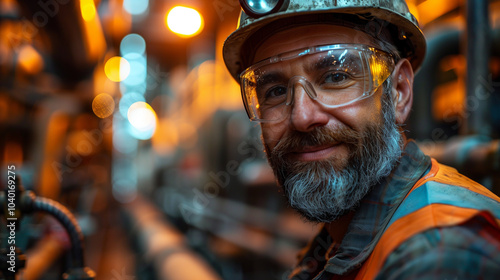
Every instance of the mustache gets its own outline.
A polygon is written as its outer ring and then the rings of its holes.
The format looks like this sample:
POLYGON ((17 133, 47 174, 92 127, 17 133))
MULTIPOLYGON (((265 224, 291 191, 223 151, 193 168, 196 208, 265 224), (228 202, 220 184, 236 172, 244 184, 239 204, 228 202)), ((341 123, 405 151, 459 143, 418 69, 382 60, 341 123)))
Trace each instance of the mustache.
POLYGON ((304 147, 327 145, 333 143, 343 143, 350 147, 354 146, 359 143, 362 136, 361 133, 345 126, 343 126, 337 129, 333 129, 322 126, 321 127, 317 127, 313 130, 309 132, 293 131, 281 138, 274 148, 271 152, 271 156, 282 157, 286 155, 286 154, 304 147))

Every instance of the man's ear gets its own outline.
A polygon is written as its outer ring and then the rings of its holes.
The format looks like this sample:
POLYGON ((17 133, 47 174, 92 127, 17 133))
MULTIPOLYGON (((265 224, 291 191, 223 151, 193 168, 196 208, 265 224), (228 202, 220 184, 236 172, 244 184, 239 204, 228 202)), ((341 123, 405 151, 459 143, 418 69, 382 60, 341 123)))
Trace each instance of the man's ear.
POLYGON ((392 91, 393 104, 394 104, 396 116, 396 124, 404 124, 410 113, 413 101, 413 81, 414 75, 412 67, 410 63, 407 59, 401 59, 396 65, 392 75, 393 80, 392 91))

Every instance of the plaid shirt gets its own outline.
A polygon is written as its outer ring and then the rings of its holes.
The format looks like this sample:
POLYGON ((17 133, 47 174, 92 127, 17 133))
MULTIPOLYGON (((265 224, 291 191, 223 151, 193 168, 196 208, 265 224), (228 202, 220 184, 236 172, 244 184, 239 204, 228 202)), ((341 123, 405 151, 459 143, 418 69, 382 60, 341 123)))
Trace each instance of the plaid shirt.
MULTIPOLYGON (((334 243, 324 227, 319 233, 299 255, 299 262, 288 278, 295 280, 313 279, 317 280, 336 279, 353 279, 363 264, 370 255, 394 213, 414 184, 429 171, 431 163, 430 158, 422 153, 415 143, 410 141, 406 146, 399 163, 391 175, 374 187, 362 201, 352 219, 347 232, 341 243, 334 243)), ((478 215, 464 223, 455 226, 431 229, 415 235, 398 247, 389 255, 377 277, 379 279, 500 279, 500 231, 485 220, 482 216, 478 215)), ((497 204, 495 213, 500 213, 500 204, 497 204)))

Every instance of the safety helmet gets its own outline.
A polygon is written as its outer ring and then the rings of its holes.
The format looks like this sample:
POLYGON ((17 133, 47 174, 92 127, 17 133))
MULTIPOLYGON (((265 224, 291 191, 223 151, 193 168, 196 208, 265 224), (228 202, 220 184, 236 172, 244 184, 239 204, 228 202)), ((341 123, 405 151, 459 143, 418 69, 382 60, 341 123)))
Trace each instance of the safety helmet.
POLYGON ((223 55, 224 61, 231 75, 239 82, 239 74, 251 64, 255 51, 264 40, 279 31, 306 24, 313 24, 330 23, 359 29, 376 38, 393 46, 398 52, 400 57, 408 59, 416 73, 424 58, 426 49, 425 38, 414 16, 410 13, 405 0, 256 0, 239 0, 243 9, 240 15, 238 27, 226 40, 223 47, 223 55))

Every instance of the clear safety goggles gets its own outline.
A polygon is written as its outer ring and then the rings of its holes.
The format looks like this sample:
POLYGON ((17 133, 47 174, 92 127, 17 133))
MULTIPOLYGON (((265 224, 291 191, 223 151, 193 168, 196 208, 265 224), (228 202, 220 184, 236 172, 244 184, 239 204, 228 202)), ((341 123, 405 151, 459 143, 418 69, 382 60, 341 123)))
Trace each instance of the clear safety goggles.
POLYGON ((253 121, 265 122, 282 120, 289 116, 295 93, 301 89, 307 93, 309 97, 327 108, 335 108, 348 105, 371 96, 384 82, 391 74, 394 69, 396 58, 392 54, 366 45, 354 44, 336 44, 305 48, 277 55, 254 64, 240 74, 242 96, 248 116, 253 121))

